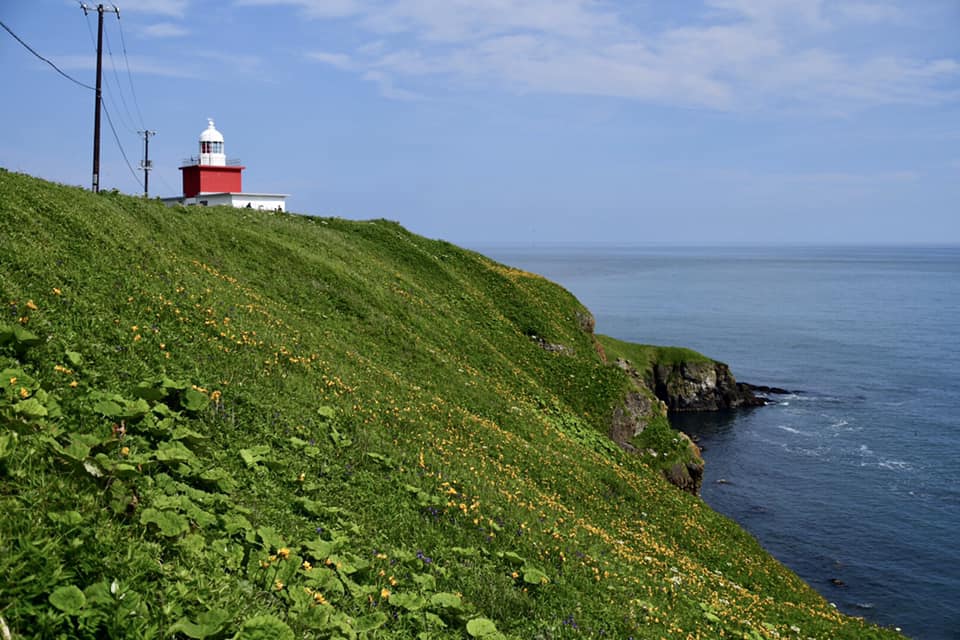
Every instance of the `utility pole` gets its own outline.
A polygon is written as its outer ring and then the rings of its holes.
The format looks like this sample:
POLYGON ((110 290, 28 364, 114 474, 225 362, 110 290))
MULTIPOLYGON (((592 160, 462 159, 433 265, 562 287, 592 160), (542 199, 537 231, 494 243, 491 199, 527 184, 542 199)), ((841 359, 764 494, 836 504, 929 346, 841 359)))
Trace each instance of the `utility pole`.
MULTIPOLYGON (((98 27, 95 98, 93 162, 92 181, 92 192, 99 192, 100 162, 100 141, 102 90, 102 60, 103 38, 103 16, 105 9, 104 4, 98 4, 96 8, 98 15, 98 27)), ((86 16, 93 8, 85 4, 80 4, 86 16)), ((111 4, 111 10, 119 16, 119 9, 111 4)))
POLYGON ((149 197, 148 182, 149 171, 152 169, 152 164, 149 158, 149 137, 152 135, 156 135, 156 131, 147 130, 137 131, 144 136, 144 157, 140 166, 144 173, 144 196, 145 198, 149 197))

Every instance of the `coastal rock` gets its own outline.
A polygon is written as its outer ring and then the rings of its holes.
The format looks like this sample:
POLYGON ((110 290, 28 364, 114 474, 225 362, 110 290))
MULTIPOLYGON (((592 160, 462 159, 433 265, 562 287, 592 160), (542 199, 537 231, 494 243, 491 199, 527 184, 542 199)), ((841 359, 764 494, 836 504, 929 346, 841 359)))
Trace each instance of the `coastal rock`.
POLYGON ((639 391, 626 393, 622 404, 615 409, 611 419, 610 436, 612 440, 628 451, 633 451, 634 447, 629 442, 632 438, 643 432, 654 412, 654 400, 647 395, 639 391))
POLYGON ((737 382, 726 364, 714 361, 682 361, 670 364, 656 364, 653 368, 653 389, 656 396, 664 402, 670 411, 713 411, 765 405, 767 399, 754 395, 750 385, 737 382))
POLYGON ((704 466, 704 462, 699 449, 685 433, 678 431, 680 438, 687 440, 689 456, 685 462, 677 462, 667 469, 662 470, 664 475, 668 481, 682 490, 698 496, 702 485, 704 466))

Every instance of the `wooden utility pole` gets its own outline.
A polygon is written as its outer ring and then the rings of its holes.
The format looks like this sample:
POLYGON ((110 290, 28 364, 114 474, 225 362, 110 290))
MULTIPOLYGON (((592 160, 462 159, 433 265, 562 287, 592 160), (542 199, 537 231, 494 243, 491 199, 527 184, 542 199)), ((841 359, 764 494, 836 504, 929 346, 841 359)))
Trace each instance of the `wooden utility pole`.
MULTIPOLYGON (((92 177, 92 192, 99 192, 100 164, 100 140, 102 89, 102 60, 103 38, 103 16, 105 9, 104 4, 98 4, 96 8, 98 15, 97 55, 96 70, 95 101, 94 128, 93 164, 92 177)), ((86 15, 93 8, 81 3, 81 7, 86 15)), ((119 9, 112 4, 109 10, 115 12, 119 18, 119 9)))
POLYGON ((152 135, 156 135, 156 131, 148 130, 137 131, 144 136, 144 157, 141 163, 141 168, 144 173, 144 198, 149 197, 148 182, 149 172, 152 168, 152 164, 149 158, 149 137, 152 135))

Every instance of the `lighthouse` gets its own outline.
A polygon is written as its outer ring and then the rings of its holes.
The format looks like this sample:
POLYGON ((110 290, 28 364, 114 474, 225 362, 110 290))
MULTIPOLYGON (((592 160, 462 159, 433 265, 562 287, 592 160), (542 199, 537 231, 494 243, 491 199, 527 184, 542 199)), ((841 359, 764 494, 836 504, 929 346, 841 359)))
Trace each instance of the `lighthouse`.
POLYGON ((225 152, 224 137, 216 127, 213 119, 208 119, 208 127, 201 132, 199 139, 199 154, 186 159, 179 168, 182 173, 182 195, 161 199, 168 205, 184 204, 189 205, 214 206, 223 205, 235 207, 277 211, 285 211, 285 200, 288 194, 251 193, 242 191, 242 174, 245 167, 237 160, 228 160, 225 152))

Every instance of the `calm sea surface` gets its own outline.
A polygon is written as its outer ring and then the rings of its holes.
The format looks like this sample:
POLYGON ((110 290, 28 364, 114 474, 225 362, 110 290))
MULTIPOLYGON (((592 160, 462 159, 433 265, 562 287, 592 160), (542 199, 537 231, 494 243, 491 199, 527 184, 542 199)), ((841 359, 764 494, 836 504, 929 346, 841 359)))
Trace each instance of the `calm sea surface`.
POLYGON ((897 627, 918 640, 960 639, 960 248, 816 248, 812 247, 732 248, 592 247, 478 248, 496 260, 543 275, 565 286, 595 313, 598 332, 633 342, 688 346, 729 364, 738 380, 795 390, 773 406, 720 415, 694 414, 673 420, 676 427, 699 437, 707 464, 702 496, 712 507, 738 521, 775 555, 843 611, 897 627))

